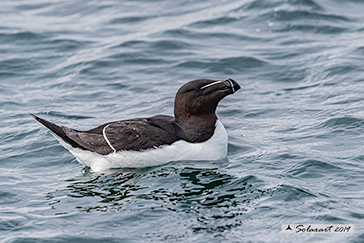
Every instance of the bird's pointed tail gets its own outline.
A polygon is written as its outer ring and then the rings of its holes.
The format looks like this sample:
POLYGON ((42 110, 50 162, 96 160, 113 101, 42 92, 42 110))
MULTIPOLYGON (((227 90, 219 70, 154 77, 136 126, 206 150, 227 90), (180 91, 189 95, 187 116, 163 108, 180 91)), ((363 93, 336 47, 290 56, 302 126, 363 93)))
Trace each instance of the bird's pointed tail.
POLYGON ((62 127, 55 124, 51 122, 41 118, 33 114, 29 113, 35 119, 50 130, 53 133, 63 140, 65 142, 69 144, 73 147, 78 148, 84 148, 81 146, 70 138, 67 135, 62 127))

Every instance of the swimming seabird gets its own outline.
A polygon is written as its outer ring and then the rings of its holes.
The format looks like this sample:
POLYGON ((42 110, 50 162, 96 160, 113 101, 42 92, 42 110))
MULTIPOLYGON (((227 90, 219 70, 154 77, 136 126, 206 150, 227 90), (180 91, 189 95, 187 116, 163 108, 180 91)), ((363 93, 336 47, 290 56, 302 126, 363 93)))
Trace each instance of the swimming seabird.
POLYGON ((51 134, 83 164, 89 167, 95 172, 99 172, 114 168, 130 167, 129 168, 156 166, 172 161, 189 160, 218 160, 226 157, 228 140, 226 130, 217 117, 215 112, 219 101, 228 95, 232 94, 241 88, 234 79, 217 80, 199 79, 187 83, 180 88, 175 96, 174 109, 174 116, 158 115, 151 117, 109 122, 87 131, 81 131, 57 125, 35 115, 31 114, 34 118, 50 130, 51 134))

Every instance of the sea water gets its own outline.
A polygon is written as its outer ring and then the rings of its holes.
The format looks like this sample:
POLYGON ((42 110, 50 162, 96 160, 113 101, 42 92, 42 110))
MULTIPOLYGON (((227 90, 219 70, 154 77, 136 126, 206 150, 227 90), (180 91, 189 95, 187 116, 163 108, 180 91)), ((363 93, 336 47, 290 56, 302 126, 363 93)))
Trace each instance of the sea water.
POLYGON ((315 242, 364 242, 364 1, 317 0, 147 1, 92 1, 2 0, 0 11, 0 242, 315 242), (229 135, 228 159, 216 161, 179 161, 156 167, 112 170, 107 173, 94 173, 85 168, 27 113, 33 113, 58 124, 81 130, 86 130, 110 121, 163 114, 173 115, 174 94, 186 82, 199 78, 218 79, 234 78, 243 88, 220 102, 217 112, 229 135), (337 234, 309 233, 283 233, 282 225, 301 225, 354 225, 354 232, 337 234))

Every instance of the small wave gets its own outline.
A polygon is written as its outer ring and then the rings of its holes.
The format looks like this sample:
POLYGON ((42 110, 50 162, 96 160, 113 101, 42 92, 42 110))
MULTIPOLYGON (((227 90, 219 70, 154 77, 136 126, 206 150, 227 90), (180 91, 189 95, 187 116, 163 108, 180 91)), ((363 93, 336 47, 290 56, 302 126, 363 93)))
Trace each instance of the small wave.
POLYGON ((31 4, 21 4, 16 6, 15 8, 19 10, 23 10, 27 11, 30 10, 41 9, 47 7, 51 5, 51 3, 34 3, 34 2, 31 4))
POLYGON ((128 88, 128 86, 123 84, 119 82, 115 82, 117 83, 111 83, 105 84, 106 87, 110 87, 115 90, 115 89, 118 90, 122 90, 128 88))
POLYGON ((10 33, 0 33, 0 43, 8 44, 9 42, 12 43, 17 43, 22 42, 20 43, 25 43, 30 44, 28 43, 38 42, 46 38, 44 35, 37 33, 29 31, 18 31, 20 32, 10 33))
POLYGON ((202 28, 207 28, 211 26, 216 26, 229 24, 234 22, 238 20, 237 18, 226 16, 221 16, 223 17, 214 18, 202 21, 199 21, 191 24, 188 26, 202 28))
POLYGON ((288 88, 282 89, 285 91, 290 91, 303 90, 311 88, 314 88, 320 86, 320 83, 316 83, 318 84, 304 85, 298 87, 288 88))
POLYGON ((123 42, 120 44, 115 45, 109 48, 112 48, 110 49, 119 48, 139 48, 140 44, 141 46, 145 45, 145 41, 139 40, 131 40, 123 42))
POLYGON ((243 144, 243 141, 241 141, 237 139, 231 138, 230 140, 229 138, 228 148, 228 152, 229 156, 233 156, 237 154, 244 153, 245 153, 253 149, 252 147, 246 144, 243 144))
POLYGON ((143 49, 148 50, 148 51, 153 50, 156 52, 166 51, 181 50, 189 49, 192 46, 185 41, 177 40, 161 39, 163 40, 151 41, 143 41, 139 40, 127 41, 123 43, 116 46, 111 47, 114 48, 128 48, 126 49, 134 48, 139 50, 143 49))
POLYGON ((157 58, 149 57, 151 58, 144 57, 146 58, 136 58, 124 60, 125 63, 127 63, 139 65, 148 65, 165 64, 169 64, 169 63, 166 59, 162 58, 157 58))
POLYGON ((317 20, 333 22, 351 22, 352 20, 347 17, 341 16, 340 15, 330 14, 322 12, 317 12, 310 10, 290 10, 292 11, 284 10, 279 10, 272 13, 267 13, 264 17, 268 19, 272 19, 269 17, 273 17, 275 21, 288 21, 309 20, 317 20))
POLYGON ((336 34, 343 33, 350 30, 348 28, 330 25, 305 24, 291 23, 288 24, 281 28, 276 29, 275 31, 282 32, 300 31, 301 32, 308 33, 329 34, 336 34))
POLYGON ((203 69, 208 67, 209 66, 209 62, 199 61, 184 61, 180 63, 176 66, 178 67, 189 68, 194 68, 198 69, 202 68, 203 69))
POLYGON ((302 7, 308 7, 313 10, 320 10, 320 11, 324 10, 322 6, 316 1, 312 0, 288 0, 288 3, 293 6, 302 7))
POLYGON ((278 8, 282 6, 287 7, 285 6, 289 6, 292 8, 303 8, 308 9, 311 11, 324 11, 324 9, 320 4, 313 0, 290 0, 282 2, 283 1, 265 1, 260 0, 256 1, 252 1, 232 11, 233 12, 237 12, 256 11, 269 10, 278 8))
POLYGON ((41 64, 34 60, 27 58, 11 58, 0 61, 0 73, 3 72, 3 75, 8 74, 19 73, 19 70, 26 71, 31 71, 40 67, 42 65, 41 64))
POLYGON ((11 110, 18 109, 18 108, 23 106, 24 104, 17 102, 8 101, 4 102, 0 102, 0 108, 6 110, 11 110))
POLYGON ((249 57, 244 56, 240 57, 233 57, 220 59, 217 64, 218 66, 227 67, 230 69, 233 69, 238 71, 243 70, 247 68, 252 68, 261 67, 267 64, 266 62, 262 60, 255 57, 249 57))
POLYGON ((261 67, 267 64, 266 62, 257 58, 251 57, 232 57, 228 58, 224 58, 219 60, 199 61, 185 61, 176 65, 179 67, 190 68, 207 69, 211 72, 230 74, 238 73, 247 69, 261 67))
POLYGON ((269 72, 264 73, 263 76, 268 76, 266 77, 273 80, 276 82, 286 82, 291 83, 299 82, 306 79, 308 75, 308 70, 299 66, 292 66, 289 64, 285 65, 282 65, 274 67, 274 66, 269 67, 269 72))
POLYGON ((72 120, 76 120, 89 119, 94 117, 85 116, 75 115, 67 115, 60 112, 52 111, 48 112, 44 112, 38 113, 36 114, 43 115, 41 114, 48 115, 54 117, 59 117, 68 119, 72 120))
POLYGON ((293 160, 300 159, 302 158, 293 154, 291 153, 293 152, 288 152, 290 153, 283 153, 273 158, 276 160, 282 161, 287 160, 293 160))
MULTIPOLYGON (((96 13, 99 15, 95 15, 95 19, 97 19, 96 16, 99 17, 102 15, 102 10, 106 9, 111 7, 111 5, 108 5, 102 2, 91 2, 87 4, 75 4, 72 2, 65 2, 59 1, 61 2, 54 2, 51 4, 49 6, 39 13, 37 15, 41 16, 64 17, 64 19, 76 19, 76 21, 81 17, 96 14, 96 13)), ((73 21, 73 24, 78 24, 73 21)))
POLYGON ((353 51, 353 54, 358 54, 359 52, 360 56, 363 56, 364 54, 364 46, 361 46, 357 48, 353 51))
POLYGON ((341 63, 343 64, 339 65, 332 66, 322 71, 325 73, 326 73, 324 77, 326 79, 330 78, 334 76, 339 75, 341 76, 346 74, 349 73, 357 71, 362 71, 360 68, 354 65, 352 64, 354 63, 349 64, 341 63))
POLYGON ((52 40, 44 41, 44 45, 43 49, 51 49, 57 52, 66 52, 78 50, 84 48, 89 44, 93 42, 89 41, 81 41, 73 39, 54 39, 52 40))
POLYGON ((22 76, 18 74, 20 73, 12 72, 4 71, 0 71, 0 78, 6 79, 10 78, 9 79, 13 78, 11 77, 15 77, 22 76))
POLYGON ((330 173, 334 173, 341 172, 343 168, 330 164, 330 163, 312 159, 309 160, 300 162, 289 169, 285 172, 293 176, 303 178, 319 178, 330 173))
POLYGON ((277 111, 275 110, 277 109, 267 108, 265 109, 252 109, 246 112, 243 116, 243 117, 248 118, 252 118, 264 116, 277 111))
POLYGON ((283 202, 302 201, 302 199, 309 198, 315 198, 318 196, 308 190, 301 187, 298 187, 290 185, 282 184, 270 189, 270 197, 267 198, 267 201, 278 201, 283 202))
POLYGON ((199 29, 194 30, 190 29, 174 29, 165 31, 159 34, 158 33, 158 37, 178 39, 189 40, 196 40, 200 43, 200 40, 206 39, 210 42, 214 42, 213 38, 215 38, 220 40, 222 38, 226 40, 231 39, 231 40, 248 41, 261 40, 260 38, 248 33, 246 34, 239 33, 235 33, 230 31, 217 30, 211 31, 207 31, 206 32, 204 28, 201 28, 205 31, 199 31, 199 29))
POLYGON ((13 193, 4 191, 0 191, 0 205, 3 205, 17 203, 21 201, 21 200, 18 196, 18 195, 13 193))
POLYGON ((250 188, 257 188, 263 184, 264 182, 257 177, 253 175, 247 175, 247 176, 231 181, 231 183, 230 183, 225 186, 225 190, 228 192, 241 191, 245 191, 250 188))
POLYGON ((252 1, 246 4, 245 4, 238 8, 233 11, 237 12, 235 11, 253 10, 257 10, 261 11, 263 9, 270 9, 279 6, 280 3, 279 2, 267 1, 261 0, 257 0, 259 1, 252 1))
POLYGON ((113 24, 111 25, 118 24, 124 24, 137 23, 149 20, 151 18, 155 16, 126 16, 128 17, 123 17, 115 18, 109 21, 108 24, 113 24))
POLYGON ((360 128, 364 127, 364 120, 362 119, 357 118, 353 117, 339 117, 335 118, 332 118, 320 124, 320 127, 331 128, 333 129, 338 128, 353 129, 360 128))
POLYGON ((176 50, 192 48, 190 47, 192 46, 187 43, 182 41, 172 40, 161 40, 159 41, 155 41, 150 43, 151 48, 156 49, 156 51, 161 50, 166 50, 170 51, 171 50, 176 50))
MULTIPOLYGON (((23 215, 20 213, 13 213, 6 217, 2 217, 0 227, 0 231, 5 232, 10 232, 16 230, 23 227, 29 223, 29 216, 25 215, 23 215)), ((12 240, 13 242, 15 241, 13 240, 12 240)), ((27 239, 29 238, 24 238, 27 239)))

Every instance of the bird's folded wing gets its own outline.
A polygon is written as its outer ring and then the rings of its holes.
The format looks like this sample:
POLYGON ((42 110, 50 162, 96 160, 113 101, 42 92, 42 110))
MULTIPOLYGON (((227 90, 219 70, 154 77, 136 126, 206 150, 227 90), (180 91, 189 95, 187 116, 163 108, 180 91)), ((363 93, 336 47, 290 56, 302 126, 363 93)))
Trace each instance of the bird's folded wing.
POLYGON ((86 149, 90 151, 105 155, 113 152, 113 150, 107 143, 105 139, 102 134, 96 134, 85 132, 76 131, 72 129, 62 126, 62 128, 68 137, 81 146, 86 149))
POLYGON ((105 127, 104 134, 108 140, 110 144, 116 151, 123 150, 129 150, 138 151, 157 147, 173 143, 177 139, 162 127, 157 126, 152 122, 148 121, 136 120, 131 120, 127 121, 117 122, 111 123, 105 127))
POLYGON ((143 150, 171 144, 178 139, 173 133, 171 127, 161 119, 139 119, 127 120, 109 123, 85 132, 77 131, 63 126, 62 128, 68 137, 81 146, 91 151, 104 155, 123 150, 124 151, 139 151, 143 150))

